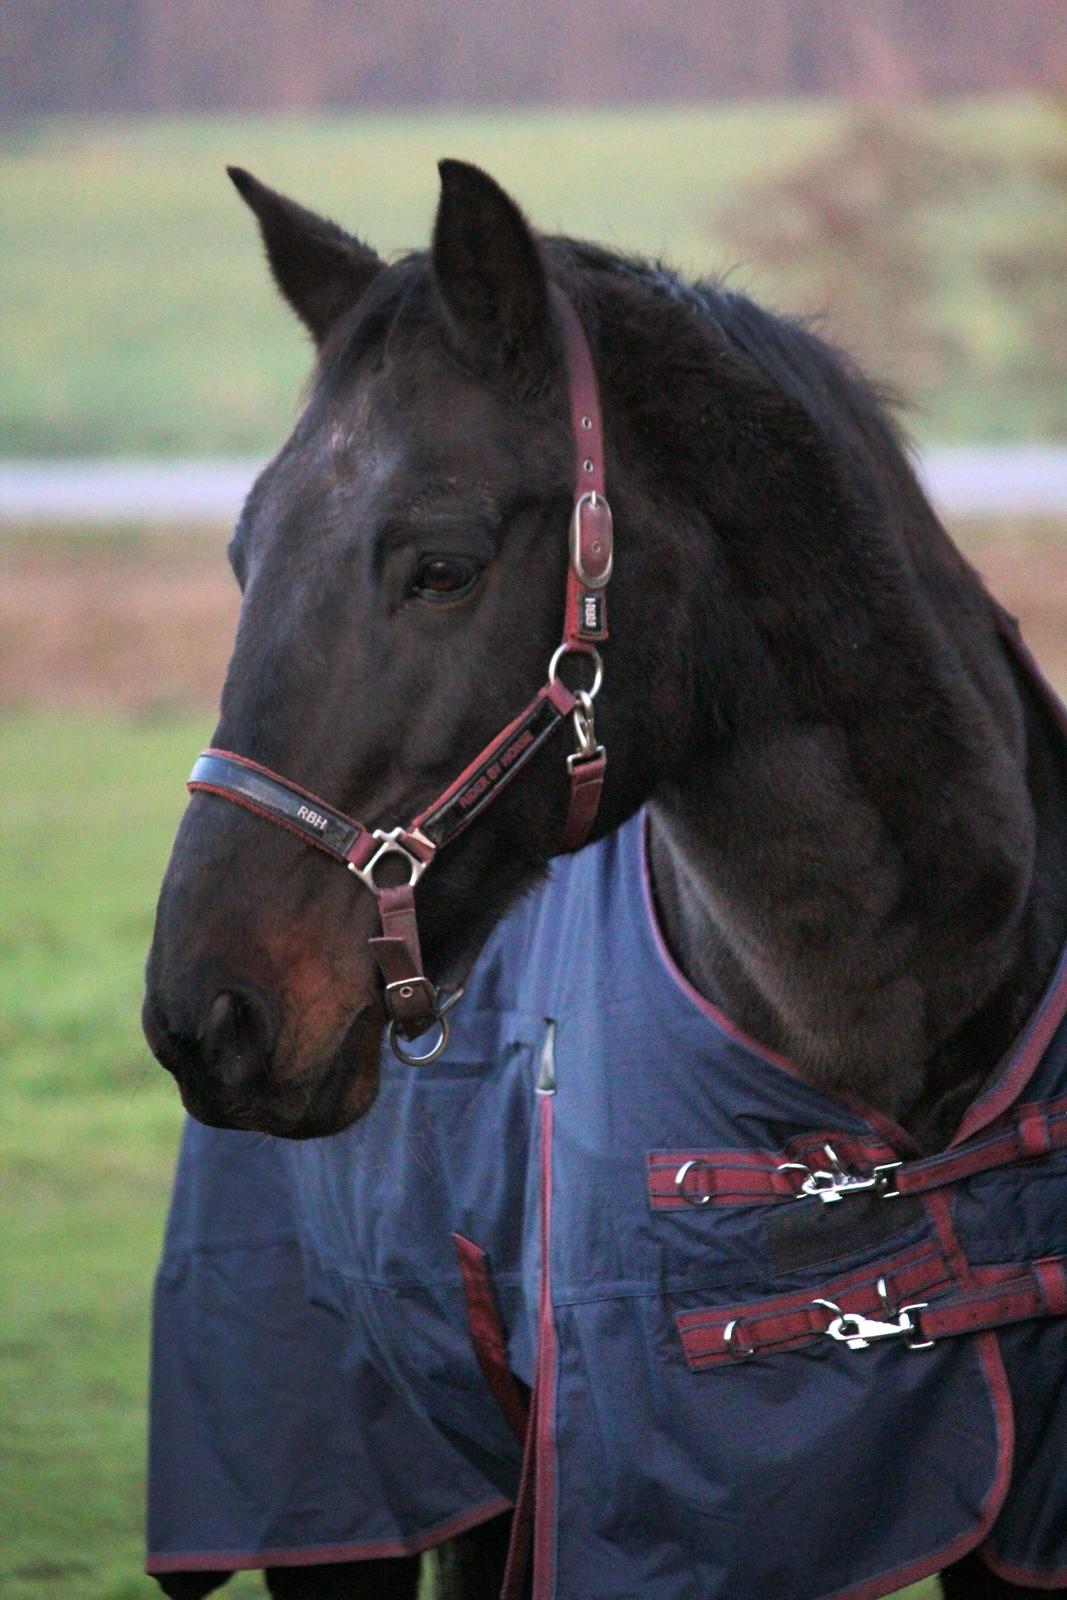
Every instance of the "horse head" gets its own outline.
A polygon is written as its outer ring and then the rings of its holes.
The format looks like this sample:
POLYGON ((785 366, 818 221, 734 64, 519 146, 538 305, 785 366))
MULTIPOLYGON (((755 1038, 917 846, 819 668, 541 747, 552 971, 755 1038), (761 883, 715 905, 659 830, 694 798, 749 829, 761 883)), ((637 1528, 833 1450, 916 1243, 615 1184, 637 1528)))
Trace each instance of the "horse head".
MULTIPOLYGON (((677 760, 693 683, 685 641, 694 604, 676 546, 686 538, 687 514, 676 493, 687 468, 680 448, 667 491, 643 472, 642 426, 662 400, 597 290, 595 256, 536 237, 513 202, 478 168, 446 161, 431 249, 388 265, 364 244, 235 169, 230 176, 258 219, 274 279, 313 337, 318 355, 308 399, 289 439, 252 488, 229 549, 243 600, 212 746, 285 778, 346 814, 387 829, 418 814, 537 694, 560 639, 574 498, 574 447, 559 297, 585 322, 597 356, 629 376, 604 394, 610 492, 622 538, 611 597, 610 688, 599 703, 599 732, 611 759, 595 831, 617 827, 677 760)), ((143 1017, 151 1048, 176 1077, 188 1109, 204 1121, 300 1137, 340 1130, 373 1102, 385 1014, 382 976, 369 948, 378 920, 374 894, 304 841, 201 789, 191 796, 162 886, 143 1017)), ((435 860, 418 888, 418 926, 426 968, 438 985, 458 984, 505 907, 534 883, 563 844, 568 802, 567 741, 549 739, 504 793, 435 860)), ((309 798, 302 820, 323 827, 325 809, 309 798)), ((564 675, 590 687, 577 652, 564 675)), ((383 883, 407 864, 398 858, 378 865, 383 883)), ((621 305, 632 290, 611 280, 621 305)))

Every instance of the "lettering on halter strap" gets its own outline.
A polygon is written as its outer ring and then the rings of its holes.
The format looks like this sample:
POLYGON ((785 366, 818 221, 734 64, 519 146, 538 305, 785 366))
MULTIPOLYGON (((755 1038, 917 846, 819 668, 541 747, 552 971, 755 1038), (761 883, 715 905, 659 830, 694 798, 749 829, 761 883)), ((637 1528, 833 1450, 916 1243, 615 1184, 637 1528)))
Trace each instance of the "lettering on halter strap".
POLYGON ((603 630, 603 615, 602 594, 596 591, 582 591, 580 601, 580 632, 584 635, 599 636, 603 630))
POLYGON ((502 751, 500 755, 483 770, 457 798, 457 803, 465 812, 496 783, 530 744, 535 736, 529 727, 521 731, 514 741, 502 751))
POLYGON ((328 825, 328 819, 305 805, 298 807, 297 816, 299 820, 320 831, 324 831, 328 825))

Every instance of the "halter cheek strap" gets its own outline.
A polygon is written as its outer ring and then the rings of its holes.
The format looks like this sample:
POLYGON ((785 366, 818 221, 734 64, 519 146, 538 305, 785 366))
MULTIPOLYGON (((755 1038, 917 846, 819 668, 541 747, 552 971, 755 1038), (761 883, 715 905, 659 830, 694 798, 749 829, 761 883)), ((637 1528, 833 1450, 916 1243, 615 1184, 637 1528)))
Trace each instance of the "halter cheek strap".
POLYGON ((586 841, 598 812, 607 757, 595 734, 594 702, 604 677, 598 645, 607 639, 606 589, 613 562, 613 519, 605 494, 603 434, 595 370, 580 319, 568 300, 555 287, 550 292, 565 338, 571 421, 576 457, 563 637, 550 662, 547 680, 531 701, 428 806, 405 827, 372 830, 290 780, 235 752, 210 748, 201 753, 188 780, 188 790, 213 794, 236 804, 293 833, 350 869, 376 898, 382 932, 368 941, 383 977, 390 1043, 396 1054, 409 1064, 432 1060, 443 1051, 449 1035, 448 1011, 463 991, 442 999, 424 972, 413 890, 438 849, 459 835, 500 794, 568 717, 572 719, 577 747, 567 758, 570 788, 561 848, 574 851, 586 841), (589 689, 570 690, 558 673, 569 655, 583 655, 592 662, 593 679, 589 689), (431 1050, 416 1058, 399 1042, 417 1037, 437 1022, 439 1035, 431 1050))

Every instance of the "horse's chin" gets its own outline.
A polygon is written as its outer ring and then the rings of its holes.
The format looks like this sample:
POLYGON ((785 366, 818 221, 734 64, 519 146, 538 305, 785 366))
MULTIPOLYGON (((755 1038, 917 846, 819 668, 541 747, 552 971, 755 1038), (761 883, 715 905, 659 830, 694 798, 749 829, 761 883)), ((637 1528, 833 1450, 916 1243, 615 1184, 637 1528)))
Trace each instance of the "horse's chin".
POLYGON ((371 1108, 377 1095, 380 1076, 379 1066, 383 1029, 381 1016, 361 1011, 349 1028, 332 1063, 315 1077, 294 1086, 278 1085, 249 1096, 227 1095, 224 1091, 191 1078, 177 1078, 182 1101, 189 1114, 202 1123, 217 1128, 257 1132, 291 1140, 303 1140, 334 1135, 353 1125, 371 1108))

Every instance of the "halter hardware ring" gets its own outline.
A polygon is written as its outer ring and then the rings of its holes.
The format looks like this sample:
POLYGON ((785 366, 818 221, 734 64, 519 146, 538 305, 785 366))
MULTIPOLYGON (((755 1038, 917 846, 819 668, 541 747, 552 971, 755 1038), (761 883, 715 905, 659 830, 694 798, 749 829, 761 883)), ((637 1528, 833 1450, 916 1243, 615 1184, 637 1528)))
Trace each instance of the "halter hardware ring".
POLYGON ((430 1050, 420 1055, 407 1051, 400 1041, 395 1020, 388 1022, 387 1038, 394 1055, 405 1065, 416 1066, 430 1063, 439 1057, 447 1046, 452 1028, 447 1014, 463 995, 464 990, 461 985, 436 1007, 433 1019, 439 1030, 439 1037, 430 1050))
POLYGON ((399 841, 404 835, 411 836, 412 830, 398 827, 389 831, 375 830, 372 837, 380 842, 378 848, 362 868, 351 861, 347 863, 349 870, 355 874, 371 892, 377 894, 383 886, 378 885, 374 876, 377 865, 387 856, 397 855, 407 862, 409 874, 407 886, 414 888, 430 861, 420 860, 399 841))
POLYGON ((438 1014, 434 1019, 439 1029, 439 1037, 433 1046, 426 1052, 420 1055, 407 1051, 399 1040, 396 1021, 390 1021, 388 1025, 387 1038, 394 1055, 404 1064, 410 1066, 418 1066, 432 1062, 440 1056, 446 1047, 450 1036, 450 1022, 444 1014, 438 1014))
POLYGON ((604 670, 601 655, 595 647, 581 648, 565 641, 555 649, 550 661, 548 671, 548 682, 552 683, 559 678, 558 666, 566 656, 572 654, 592 661, 594 672, 593 682, 589 690, 577 691, 576 694, 585 694, 590 701, 596 698, 603 683, 604 670))

